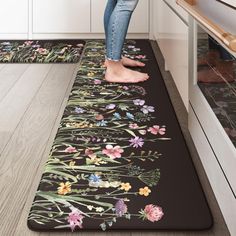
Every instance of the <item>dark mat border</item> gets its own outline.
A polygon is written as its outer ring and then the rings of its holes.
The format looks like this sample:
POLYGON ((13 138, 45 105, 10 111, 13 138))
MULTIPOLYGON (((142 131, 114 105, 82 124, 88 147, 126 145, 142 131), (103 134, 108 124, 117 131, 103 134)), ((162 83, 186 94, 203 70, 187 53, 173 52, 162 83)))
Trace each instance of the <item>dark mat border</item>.
MULTIPOLYGON (((191 164, 195 173, 198 184, 203 194, 205 202, 208 208, 209 214, 209 222, 206 223, 206 225, 200 228, 198 227, 189 229, 186 227, 185 229, 181 228, 173 228, 147 229, 139 230, 141 229, 118 229, 110 228, 105 231, 106 232, 101 231, 101 229, 88 229, 76 230, 75 233, 82 232, 95 232, 99 233, 126 232, 161 232, 168 231, 166 232, 177 231, 184 231, 188 232, 193 231, 205 231, 210 229, 213 227, 214 223, 213 217, 206 197, 204 192, 195 166, 189 149, 187 143, 185 139, 177 116, 175 111, 168 91, 166 86, 155 55, 152 48, 150 40, 146 39, 127 39, 129 40, 133 40, 137 42, 148 42, 148 49, 150 52, 150 54, 145 51, 143 51, 147 56, 151 54, 152 58, 155 58, 155 68, 156 72, 154 73, 158 73, 161 75, 162 79, 160 79, 161 83, 165 86, 165 91, 168 95, 169 102, 171 105, 172 111, 174 114, 175 120, 178 124, 178 129, 180 130, 182 137, 182 142, 183 140, 189 156, 191 164)), ((32 225, 27 220, 27 225, 31 230, 39 232, 65 232, 69 233, 68 229, 57 229, 53 230, 49 229, 39 229, 32 227, 32 225)), ((100 40, 102 39, 85 39, 85 43, 83 51, 86 49, 86 43, 89 41, 93 41, 100 40)), ((83 54, 82 52, 81 59, 83 59, 83 54)))

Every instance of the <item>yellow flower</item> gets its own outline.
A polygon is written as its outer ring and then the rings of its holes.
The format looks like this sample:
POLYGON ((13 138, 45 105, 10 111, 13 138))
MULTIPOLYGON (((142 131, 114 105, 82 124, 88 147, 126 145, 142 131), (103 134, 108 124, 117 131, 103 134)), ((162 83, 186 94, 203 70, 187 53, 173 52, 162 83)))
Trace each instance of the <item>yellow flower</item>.
POLYGON ((151 192, 151 190, 147 187, 143 187, 145 188, 140 188, 139 191, 140 196, 141 195, 148 196, 151 192))
POLYGON ((66 194, 71 192, 71 183, 69 182, 65 182, 67 183, 60 183, 60 187, 58 187, 58 194, 62 195, 66 195, 66 194))
POLYGON ((88 74, 87 72, 87 76, 91 77, 95 75, 93 72, 89 72, 88 74))
POLYGON ((70 168, 71 167, 75 166, 76 162, 75 161, 71 161, 69 164, 70 168))
POLYGON ((130 183, 121 183, 121 188, 119 189, 124 190, 127 192, 131 189, 131 187, 130 183))

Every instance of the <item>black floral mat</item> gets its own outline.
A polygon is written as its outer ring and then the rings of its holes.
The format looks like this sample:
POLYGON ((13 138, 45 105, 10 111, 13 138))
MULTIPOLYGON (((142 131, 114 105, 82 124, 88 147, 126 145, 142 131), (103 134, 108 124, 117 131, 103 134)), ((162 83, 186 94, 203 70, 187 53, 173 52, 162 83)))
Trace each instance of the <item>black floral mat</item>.
POLYGON ((63 230, 75 231, 86 230, 158 230, 162 229, 171 230, 201 230, 210 228, 212 224, 212 217, 193 164, 186 144, 161 75, 150 44, 148 40, 127 40, 122 53, 128 57, 146 62, 146 66, 143 70, 149 73, 150 77, 149 81, 139 84, 116 84, 108 83, 103 80, 105 70, 103 66, 104 56, 104 41, 87 41, 78 72, 54 142, 38 190, 28 217, 28 225, 30 229, 38 231, 63 230))
POLYGON ((26 40, 28 41, 22 40, 0 40, 0 63, 76 63, 79 61, 85 42, 86 41, 80 40, 26 40))

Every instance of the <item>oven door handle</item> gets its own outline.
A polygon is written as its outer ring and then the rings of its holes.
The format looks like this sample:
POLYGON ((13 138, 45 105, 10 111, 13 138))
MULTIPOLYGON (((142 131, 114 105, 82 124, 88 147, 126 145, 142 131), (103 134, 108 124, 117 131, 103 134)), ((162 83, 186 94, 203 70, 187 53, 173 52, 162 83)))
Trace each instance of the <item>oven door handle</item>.
POLYGON ((219 26, 213 22, 201 13, 196 7, 196 0, 176 0, 176 3, 182 7, 185 10, 192 16, 200 23, 204 26, 211 32, 221 41, 231 50, 235 52, 236 52, 236 36, 228 32, 227 32, 219 26))

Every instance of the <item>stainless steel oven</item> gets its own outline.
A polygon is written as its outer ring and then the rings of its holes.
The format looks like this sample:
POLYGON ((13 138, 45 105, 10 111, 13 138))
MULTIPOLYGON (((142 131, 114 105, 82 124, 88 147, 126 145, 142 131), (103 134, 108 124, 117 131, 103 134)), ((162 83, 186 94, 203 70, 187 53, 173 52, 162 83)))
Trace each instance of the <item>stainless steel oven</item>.
POLYGON ((218 0, 224 3, 228 4, 228 5, 236 8, 236 0, 218 0))
POLYGON ((178 3, 190 13, 189 24, 189 125, 189 130, 200 157, 205 170, 208 177, 229 229, 232 235, 236 235, 236 226, 235 222, 236 216, 236 24, 236 10, 218 1, 212 0, 178 0, 178 3))
POLYGON ((224 171, 225 176, 234 195, 236 196, 236 121, 236 58, 235 53, 231 51, 209 30, 196 21, 194 21, 193 29, 194 31, 193 44, 193 67, 190 79, 190 105, 197 116, 209 143, 221 167, 224 171))

